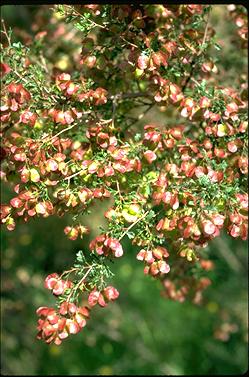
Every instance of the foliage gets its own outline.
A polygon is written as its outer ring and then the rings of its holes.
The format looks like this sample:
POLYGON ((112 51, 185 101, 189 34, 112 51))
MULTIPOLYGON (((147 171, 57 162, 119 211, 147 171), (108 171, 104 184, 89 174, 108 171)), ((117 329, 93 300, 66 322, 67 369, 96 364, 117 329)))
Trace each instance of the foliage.
MULTIPOLYGON (((98 201, 108 201, 109 209, 104 213, 109 225, 89 243, 89 249, 78 252, 74 266, 60 274, 50 273, 45 280, 45 285, 57 298, 57 308, 43 307, 38 308, 38 338, 58 345, 70 334, 76 334, 84 327, 94 305, 104 306, 118 298, 119 292, 107 282, 113 275, 110 267, 115 260, 125 254, 121 241, 127 236, 139 249, 136 258, 144 263, 144 273, 162 282, 163 296, 182 302, 188 299, 199 305, 202 300, 202 291, 212 283, 207 274, 213 269, 213 262, 208 259, 204 248, 223 230, 235 238, 247 239, 247 175, 248 171, 247 150, 247 90, 245 76, 239 76, 233 87, 223 86, 216 75, 219 71, 217 60, 212 58, 213 49, 222 50, 215 37, 215 31, 210 25, 211 5, 57 5, 52 18, 55 29, 39 31, 33 40, 25 44, 14 41, 3 25, 2 84, 1 128, 2 140, 1 152, 3 180, 11 185, 15 193, 9 203, 2 205, 1 219, 9 231, 13 231, 19 218, 26 222, 35 217, 42 217, 71 215, 71 223, 63 230, 71 241, 90 233, 82 222, 81 215, 90 213, 98 201), (54 65, 55 50, 45 47, 56 43, 56 38, 66 33, 67 27, 74 24, 77 53, 73 51, 71 69, 63 70, 63 63, 54 65), (139 123, 155 106, 165 112, 162 122, 152 122, 139 127, 139 123)), ((246 40, 245 23, 242 7, 229 8, 239 29, 238 36, 246 40)))

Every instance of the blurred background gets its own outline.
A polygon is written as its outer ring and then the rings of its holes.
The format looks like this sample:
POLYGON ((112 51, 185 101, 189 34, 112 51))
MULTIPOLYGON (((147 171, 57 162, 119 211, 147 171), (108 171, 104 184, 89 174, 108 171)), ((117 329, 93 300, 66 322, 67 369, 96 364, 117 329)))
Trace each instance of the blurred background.
MULTIPOLYGON (((49 273, 62 271, 66 266, 70 267, 78 250, 87 248, 90 239, 87 235, 83 240, 69 241, 63 233, 64 228, 71 220, 66 217, 31 220, 28 224, 18 224, 14 232, 1 231, 1 298, 1 374, 6 375, 193 375, 243 374, 248 368, 247 308, 248 298, 247 269, 247 243, 224 236, 214 240, 206 250, 216 267, 212 275, 213 284, 204 292, 204 302, 202 306, 196 306, 188 302, 183 303, 173 302, 161 297, 161 287, 160 283, 143 274, 143 264, 136 261, 134 248, 128 240, 124 241, 125 257, 113 265, 115 276, 112 283, 120 292, 120 298, 105 309, 97 308, 92 312, 91 319, 81 333, 66 340, 61 346, 47 345, 35 339, 37 318, 35 312, 37 307, 54 303, 53 297, 43 286, 44 279, 49 273)), ((213 6, 211 21, 215 27, 222 46, 217 64, 220 70, 219 80, 226 80, 228 86, 236 82, 236 77, 247 72, 247 57, 238 54, 235 27, 227 17, 226 6, 213 6)), ((27 41, 44 28, 53 28, 53 22, 49 22, 51 15, 51 6, 4 6, 1 11, 7 27, 12 26, 17 40, 27 41)), ((66 58, 75 44, 67 41, 61 32, 61 40, 51 53, 51 61, 69 72, 71 62, 66 58)), ((101 223, 101 214, 108 205, 103 203, 90 217, 85 219, 84 224, 95 224, 91 239, 98 234, 101 223)), ((8 186, 1 184, 2 202, 6 202, 13 196, 8 186)), ((153 112, 148 115, 147 121, 154 117, 153 112)), ((71 31, 65 28, 64 35, 71 31)), ((77 46, 77 34, 74 40, 77 46)))

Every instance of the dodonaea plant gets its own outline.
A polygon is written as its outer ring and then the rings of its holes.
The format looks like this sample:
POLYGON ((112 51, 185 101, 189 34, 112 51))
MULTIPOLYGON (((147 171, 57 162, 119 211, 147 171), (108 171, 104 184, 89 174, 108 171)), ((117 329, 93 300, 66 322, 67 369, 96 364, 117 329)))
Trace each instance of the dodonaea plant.
MULTIPOLYGON (((240 71, 232 86, 224 87, 219 72, 219 62, 212 58, 215 50, 221 49, 210 21, 213 6, 207 5, 56 5, 51 10, 50 27, 37 23, 33 40, 24 36, 24 42, 13 42, 13 35, 3 24, 1 72, 2 86, 1 121, 1 178, 13 188, 13 196, 9 203, 1 204, 1 222, 12 232, 17 221, 28 222, 31 218, 71 215, 72 220, 64 230, 65 235, 72 241, 92 232, 81 221, 81 215, 95 209, 94 202, 107 201, 111 205, 104 215, 109 225, 92 239, 88 249, 77 253, 75 264, 61 273, 52 273, 45 278, 45 286, 58 300, 55 308, 41 307, 37 310, 38 320, 38 339, 58 345, 71 334, 77 334, 86 324, 95 305, 104 307, 118 298, 119 292, 108 282, 113 274, 110 268, 111 262, 126 255, 121 241, 127 236, 140 250, 133 256, 144 265, 144 273, 162 281, 163 296, 181 302, 188 299, 197 304, 201 303, 203 290, 212 284, 207 272, 214 267, 204 250, 208 243, 224 231, 234 238, 247 239, 247 175, 248 171, 247 150, 247 79, 240 71), (63 41, 72 47, 59 63, 55 63, 56 46, 63 41), (152 122, 145 122, 146 116, 153 110, 161 115, 152 122), (62 68, 66 60, 68 67, 62 68)), ((243 6, 228 6, 227 15, 236 26, 235 40, 242 53, 247 44, 247 16, 243 6)))

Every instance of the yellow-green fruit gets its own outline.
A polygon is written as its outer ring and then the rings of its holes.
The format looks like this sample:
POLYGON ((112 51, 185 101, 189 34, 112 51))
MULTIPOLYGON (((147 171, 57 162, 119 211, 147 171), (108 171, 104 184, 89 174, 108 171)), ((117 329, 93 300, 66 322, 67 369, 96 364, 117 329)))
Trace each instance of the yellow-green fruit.
POLYGON ((186 257, 188 261, 192 261, 194 256, 194 255, 193 251, 189 249, 186 254, 186 257))
POLYGON ((189 207, 190 208, 185 209, 184 212, 185 215, 188 216, 192 213, 193 209, 189 207))
POLYGON ((122 176, 120 181, 122 182, 120 183, 126 183, 127 181, 127 179, 124 175, 122 176))
POLYGON ((222 210, 226 209, 225 208, 225 200, 224 199, 220 199, 217 203, 216 205, 217 209, 222 210))
POLYGON ((140 193, 146 198, 148 198, 150 194, 150 188, 147 186, 142 186, 140 189, 140 193))
POLYGON ((92 154, 92 150, 90 147, 84 155, 84 159, 86 159, 84 160, 91 159, 93 152, 92 154))
POLYGON ((135 73, 135 77, 138 78, 143 75, 144 71, 145 70, 143 70, 136 68, 135 73))
POLYGON ((33 182, 38 182, 40 181, 40 177, 39 173, 36 169, 32 168, 31 170, 30 168, 30 180, 33 182))
POLYGON ((60 20, 64 18, 63 14, 59 13, 61 12, 56 12, 55 11, 54 16, 56 19, 56 20, 60 20))
POLYGON ((170 216, 173 212, 173 211, 174 210, 170 209, 166 211, 165 214, 166 216, 170 216))
MULTIPOLYGON (((90 179, 92 175, 91 174, 87 174, 83 179, 84 182, 86 182, 90 179)), ((81 176, 86 173, 84 172, 81 173, 83 174, 80 174, 81 176)))
POLYGON ((44 121, 43 120, 38 118, 35 123, 34 125, 34 129, 42 129, 44 125, 44 121))
POLYGON ((70 60, 69 56, 64 54, 65 55, 61 55, 57 61, 55 63, 55 67, 62 70, 62 71, 66 70, 70 68, 72 64, 70 60))
POLYGON ((130 223, 134 222, 140 217, 141 211, 141 207, 137 204, 132 204, 126 207, 122 210, 122 215, 125 220, 130 223))
POLYGON ((221 137, 226 135, 227 133, 228 128, 226 124, 219 124, 217 127, 217 136, 221 137))
POLYGON ((151 172, 150 172, 146 174, 146 178, 150 179, 148 180, 157 179, 159 174, 157 172, 153 171, 151 172))

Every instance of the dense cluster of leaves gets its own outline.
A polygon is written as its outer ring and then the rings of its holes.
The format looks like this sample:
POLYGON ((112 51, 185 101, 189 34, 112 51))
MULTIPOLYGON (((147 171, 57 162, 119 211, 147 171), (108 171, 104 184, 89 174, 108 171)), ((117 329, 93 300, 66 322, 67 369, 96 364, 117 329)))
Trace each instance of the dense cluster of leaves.
MULTIPOLYGON (((213 46, 220 49, 209 21, 212 6, 196 5, 59 5, 54 8, 53 29, 37 32, 34 42, 13 42, 11 34, 3 28, 4 35, 1 68, 2 81, 1 128, 2 143, 1 148, 1 178, 12 185, 15 193, 10 202, 1 206, 1 220, 11 232, 19 218, 26 222, 37 216, 72 214, 72 222, 63 230, 69 239, 74 240, 91 231, 81 223, 80 216, 92 209, 95 202, 107 200, 111 207, 104 213, 109 226, 90 242, 89 249, 78 253, 75 266, 61 274, 53 273, 46 278, 45 285, 58 299, 58 308, 39 307, 39 339, 58 344, 69 335, 79 332, 85 325, 91 308, 97 304, 104 306, 120 294, 106 282, 112 275, 108 263, 125 254, 120 241, 126 236, 141 249, 135 258, 144 262, 144 273, 161 280, 165 297, 183 302, 187 297, 197 304, 201 302, 202 292, 212 281, 204 274, 214 266, 206 257, 203 248, 224 229, 231 237, 247 239, 247 220, 248 198, 246 193, 248 168, 247 151, 247 89, 245 81, 232 88, 214 84, 218 68, 210 53, 213 46), (73 67, 69 72, 63 68, 63 62, 56 67, 51 60, 50 50, 47 46, 66 34, 67 23, 73 23, 79 36, 76 51, 72 52, 73 67), (137 125, 154 106, 166 112, 165 123, 144 124, 142 129, 137 125)), ((237 15, 236 8, 230 9, 242 39, 246 38, 245 17, 237 15)))

